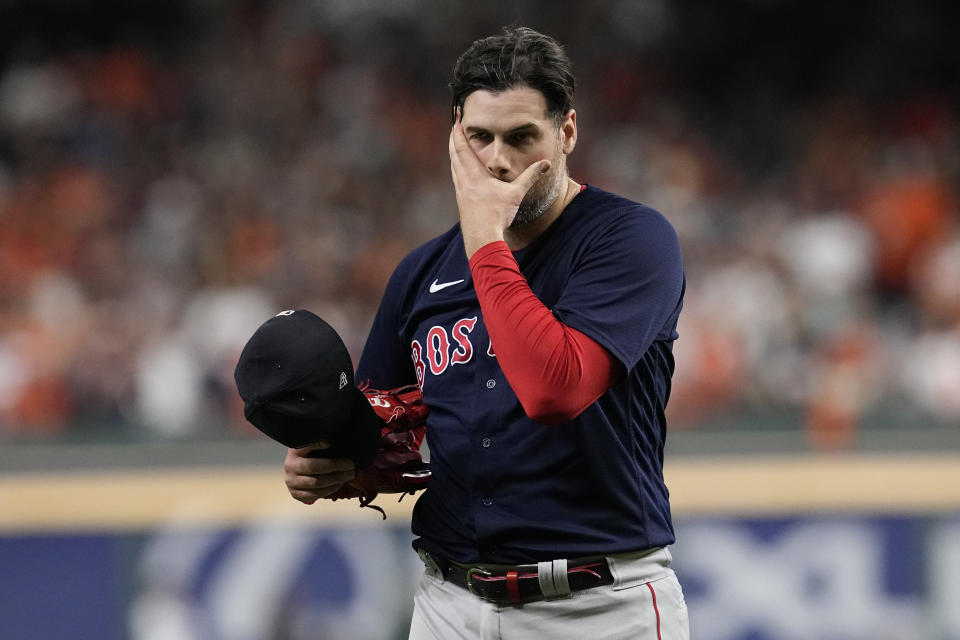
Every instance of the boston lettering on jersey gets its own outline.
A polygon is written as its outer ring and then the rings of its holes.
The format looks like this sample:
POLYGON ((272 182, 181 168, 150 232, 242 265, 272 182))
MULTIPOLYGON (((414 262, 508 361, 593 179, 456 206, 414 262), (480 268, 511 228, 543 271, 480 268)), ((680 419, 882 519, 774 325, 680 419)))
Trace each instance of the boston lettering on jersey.
POLYGON ((677 239, 671 225, 656 211, 591 186, 582 191, 543 235, 514 256, 532 291, 560 321, 594 339, 624 366, 626 376, 573 420, 558 426, 540 424, 528 418, 498 364, 476 296, 458 225, 409 254, 391 276, 358 367, 357 379, 384 388, 418 382, 430 412, 427 423, 432 480, 416 504, 413 517, 414 545, 453 560, 513 563, 628 551, 670 544, 674 540, 667 495, 661 472, 666 427, 664 414, 673 368, 672 348, 685 281, 677 239))
MULTIPOLYGON (((440 375, 446 371, 449 366, 468 363, 473 358, 474 348, 470 336, 477 323, 477 316, 459 319, 449 331, 443 326, 432 326, 428 332, 426 340, 426 348, 415 338, 411 343, 411 356, 415 367, 418 385, 423 389, 425 372, 428 368, 433 375, 440 375)), ((490 340, 485 355, 495 357, 490 340)))
POLYGON ((434 326, 427 332, 425 349, 416 338, 411 343, 411 355, 416 371, 418 385, 423 389, 424 373, 428 368, 433 375, 440 375, 450 366, 469 362, 473 356, 474 350, 469 335, 477 324, 477 316, 469 318, 463 318, 455 322, 450 330, 442 326, 434 326), (451 344, 454 348, 451 353, 451 344))

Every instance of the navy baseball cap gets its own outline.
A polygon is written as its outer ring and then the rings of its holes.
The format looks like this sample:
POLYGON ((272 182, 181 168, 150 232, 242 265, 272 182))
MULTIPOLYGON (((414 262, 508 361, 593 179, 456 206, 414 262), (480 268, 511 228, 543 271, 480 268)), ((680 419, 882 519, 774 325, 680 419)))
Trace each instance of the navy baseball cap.
POLYGON ((243 402, 245 418, 264 434, 287 447, 300 448, 325 439, 331 447, 317 454, 326 457, 353 458, 359 466, 370 460, 378 446, 380 435, 380 422, 362 392, 354 385, 353 366, 349 353, 341 338, 329 324, 308 310, 287 310, 269 319, 258 328, 242 350, 233 376, 243 402))

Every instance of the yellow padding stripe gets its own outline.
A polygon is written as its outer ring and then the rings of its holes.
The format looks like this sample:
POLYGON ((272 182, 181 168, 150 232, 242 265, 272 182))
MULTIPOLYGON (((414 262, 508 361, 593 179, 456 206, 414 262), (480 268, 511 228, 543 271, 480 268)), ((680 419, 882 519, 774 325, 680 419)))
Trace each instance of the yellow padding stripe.
POLYGON ((665 474, 675 513, 692 514, 726 513, 748 515, 779 514, 806 514, 815 512, 888 513, 916 514, 960 511, 960 455, 839 455, 748 458, 719 458, 668 462, 665 474))
MULTIPOLYGON (((111 472, 56 474, 26 473, 0 477, 0 531, 85 530, 126 530, 151 528, 159 525, 218 526, 270 517, 300 520, 379 523, 383 517, 376 510, 359 507, 358 500, 321 501, 309 507, 290 498, 283 483, 282 471, 279 467, 205 470, 185 469, 143 472, 111 472)), ((407 496, 398 504, 396 495, 381 495, 375 501, 393 521, 409 522, 414 496, 407 496)))
MULTIPOLYGON (((270 517, 323 522, 379 524, 381 517, 375 510, 359 508, 357 501, 321 501, 310 507, 288 497, 279 467, 224 468, 51 474, 36 472, 0 475, 0 531, 133 530, 164 526, 217 526, 247 522, 270 517)), ((747 458, 687 458, 668 460, 665 472, 676 516, 711 514, 754 515, 785 515, 821 512, 910 514, 960 512, 960 454, 919 456, 810 456, 747 458)), ((407 496, 398 504, 396 495, 380 495, 375 503, 386 511, 390 522, 408 524, 415 496, 407 496)))

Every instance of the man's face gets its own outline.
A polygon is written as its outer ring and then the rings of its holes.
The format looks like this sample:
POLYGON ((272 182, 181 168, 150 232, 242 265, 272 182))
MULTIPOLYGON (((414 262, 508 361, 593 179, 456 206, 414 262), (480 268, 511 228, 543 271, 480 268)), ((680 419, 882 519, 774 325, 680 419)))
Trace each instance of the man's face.
POLYGON ((544 96, 538 91, 524 86, 497 93, 481 90, 475 91, 466 97, 462 113, 462 122, 466 136, 473 150, 491 173, 500 180, 511 182, 533 163, 545 159, 551 160, 551 168, 528 192, 522 202, 511 226, 523 225, 539 217, 560 195, 566 180, 565 156, 572 148, 570 126, 557 126, 552 117, 548 115, 544 96))

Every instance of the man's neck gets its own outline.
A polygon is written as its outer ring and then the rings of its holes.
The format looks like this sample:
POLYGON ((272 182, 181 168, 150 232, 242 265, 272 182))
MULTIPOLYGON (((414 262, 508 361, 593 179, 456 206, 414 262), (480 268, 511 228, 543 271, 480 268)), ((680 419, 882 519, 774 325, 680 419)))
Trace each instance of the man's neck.
POLYGON ((528 223, 517 227, 510 227, 504 231, 504 239, 513 252, 526 247, 543 234, 561 214, 566 207, 580 191, 581 186, 568 177, 566 181, 566 189, 561 193, 550 207, 535 219, 528 223))

